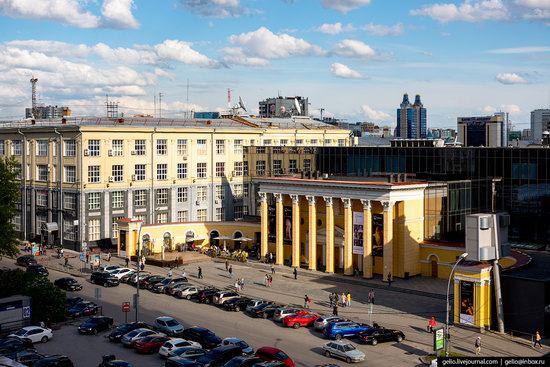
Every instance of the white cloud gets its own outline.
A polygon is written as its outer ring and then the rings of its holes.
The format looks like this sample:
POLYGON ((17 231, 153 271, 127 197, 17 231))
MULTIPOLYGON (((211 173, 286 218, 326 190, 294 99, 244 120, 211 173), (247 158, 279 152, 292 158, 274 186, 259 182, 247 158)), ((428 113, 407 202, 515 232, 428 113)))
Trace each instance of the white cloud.
POLYGON ((519 5, 527 7, 537 9, 535 8, 544 9, 549 9, 550 11, 550 1, 548 0, 515 0, 515 3, 519 5))
POLYGON ((331 66, 331 71, 334 76, 346 79, 360 79, 364 78, 362 74, 348 67, 347 65, 339 63, 333 63, 331 66))
POLYGON ((516 73, 500 73, 496 75, 495 79, 499 82, 503 84, 525 84, 530 83, 525 78, 521 76, 516 73))
POLYGON ((269 63, 269 61, 265 59, 257 57, 250 57, 245 54, 242 48, 238 47, 227 47, 220 50, 224 56, 222 60, 228 64, 242 65, 247 66, 267 66, 269 63))
POLYGON ((316 31, 327 34, 337 34, 345 32, 350 32, 355 30, 355 29, 352 24, 342 25, 342 23, 338 22, 336 23, 326 23, 316 28, 316 31))
POLYGON ((219 63, 213 60, 191 48, 192 44, 188 42, 177 40, 165 40, 164 42, 153 47, 160 59, 171 60, 177 61, 189 65, 196 65, 206 67, 220 67, 219 63))
POLYGON ((330 8, 344 14, 361 7, 366 6, 370 4, 371 0, 322 0, 322 5, 326 8, 330 8))
POLYGON ((268 59, 285 58, 295 56, 322 55, 323 53, 321 48, 302 39, 285 34, 276 35, 264 26, 254 31, 230 36, 229 41, 234 44, 238 44, 244 46, 243 52, 248 55, 268 59))
POLYGON ((247 15, 258 11, 256 11, 241 6, 239 0, 182 0, 182 4, 191 12, 203 16, 219 18, 238 17, 242 15, 247 15))
POLYGON ((103 16, 102 23, 109 27, 118 28, 133 28, 135 29, 139 27, 139 24, 132 14, 132 8, 134 7, 133 0, 104 0, 101 11, 103 16))
POLYGON ((539 53, 550 52, 550 47, 542 46, 529 46, 527 47, 505 48, 488 50, 487 53, 494 54, 521 54, 528 53, 526 54, 535 53, 539 53))
POLYGON ((379 36, 394 36, 402 34, 404 30, 404 26, 400 23, 390 26, 379 24, 370 23, 362 26, 361 29, 372 35, 379 36))
POLYGON ((427 16, 441 23, 446 23, 455 21, 478 22, 488 20, 501 20, 508 19, 510 14, 506 6, 502 0, 465 0, 459 5, 452 3, 441 3, 425 6, 420 9, 414 9, 410 11, 410 15, 421 16, 427 16))
POLYGON ((391 121, 392 117, 388 114, 382 111, 378 111, 369 106, 365 104, 365 105, 360 106, 365 116, 369 119, 375 121, 391 121))
POLYGON ((496 108, 492 106, 488 105, 487 105, 481 109, 482 111, 486 113, 493 114, 495 111, 496 113, 496 108))
POLYGON ((376 56, 376 51, 362 41, 346 39, 339 42, 334 46, 333 53, 337 55, 346 57, 363 58, 372 58, 376 56))
POLYGON ((499 108, 488 105, 487 105, 481 109, 484 112, 489 114, 493 114, 496 112, 506 112, 512 115, 516 115, 521 114, 522 110, 521 109, 518 105, 512 104, 503 104, 498 107, 499 108))

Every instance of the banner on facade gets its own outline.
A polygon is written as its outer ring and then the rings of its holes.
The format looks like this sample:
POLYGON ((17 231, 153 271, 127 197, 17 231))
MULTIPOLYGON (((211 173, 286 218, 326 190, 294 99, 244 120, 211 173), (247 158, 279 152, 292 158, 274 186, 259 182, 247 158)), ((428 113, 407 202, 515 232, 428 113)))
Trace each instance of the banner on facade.
POLYGON ((285 244, 292 244, 292 207, 286 206, 284 207, 283 208, 283 240, 285 244))
POLYGON ((364 251, 363 245, 364 237, 363 238, 364 226, 363 228, 364 217, 363 212, 353 212, 353 254, 358 254, 363 255, 364 251))
POLYGON ((372 248, 373 256, 383 257, 384 230, 383 219, 383 214, 372 214, 372 248))
POLYGON ((275 242, 276 240, 276 207, 273 205, 269 205, 268 208, 268 241, 271 242, 275 242))
POLYGON ((460 323, 463 324, 474 325, 474 283, 467 281, 460 281, 460 323))

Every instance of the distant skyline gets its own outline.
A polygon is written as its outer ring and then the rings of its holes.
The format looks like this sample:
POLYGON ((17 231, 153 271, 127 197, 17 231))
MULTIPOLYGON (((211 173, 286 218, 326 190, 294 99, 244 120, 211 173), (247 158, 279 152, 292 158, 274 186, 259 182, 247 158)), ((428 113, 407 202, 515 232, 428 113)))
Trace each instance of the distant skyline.
POLYGON ((227 89, 231 88, 234 104, 241 95, 251 113, 257 113, 259 100, 279 95, 309 97, 311 113, 339 117, 351 122, 366 121, 396 127, 396 112, 404 93, 421 95, 428 117, 428 127, 456 127, 456 117, 486 115, 499 111, 507 111, 519 130, 528 128, 530 110, 550 107, 550 0, 269 0, 102 0, 90 1, 68 0, 0 0, 0 120, 23 118, 25 107, 30 107, 30 76, 38 77, 39 102, 56 105, 69 105, 76 115, 105 115, 105 94, 119 103, 120 111, 128 115, 145 113, 153 114, 154 96, 163 93, 163 117, 182 117, 186 110, 213 111, 227 108, 227 89), (189 107, 187 102, 187 79, 189 83, 189 107))

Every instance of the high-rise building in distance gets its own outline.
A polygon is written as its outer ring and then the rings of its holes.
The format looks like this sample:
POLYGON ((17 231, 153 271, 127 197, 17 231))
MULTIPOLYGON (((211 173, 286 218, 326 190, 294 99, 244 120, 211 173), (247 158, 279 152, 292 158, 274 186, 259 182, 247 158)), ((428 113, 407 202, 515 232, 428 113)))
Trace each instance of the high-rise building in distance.
POLYGON ((550 109, 537 109, 531 112, 531 138, 533 142, 541 144, 542 134, 545 131, 550 130, 550 109))
POLYGON ((473 117, 461 117, 457 118, 458 140, 465 146, 477 147, 481 146, 490 147, 500 147, 507 146, 507 139, 503 139, 505 126, 507 121, 507 116, 500 113, 493 116, 473 117))
POLYGON ((298 96, 294 97, 284 97, 280 96, 275 98, 270 98, 259 102, 259 116, 265 118, 289 117, 292 116, 308 116, 308 106, 309 108, 308 98, 298 96))
POLYGON ((427 112, 422 103, 419 95, 416 95, 414 104, 411 104, 409 100, 408 94, 404 94, 402 102, 399 109, 397 109, 397 126, 395 136, 399 138, 418 139, 423 139, 427 137, 427 112))

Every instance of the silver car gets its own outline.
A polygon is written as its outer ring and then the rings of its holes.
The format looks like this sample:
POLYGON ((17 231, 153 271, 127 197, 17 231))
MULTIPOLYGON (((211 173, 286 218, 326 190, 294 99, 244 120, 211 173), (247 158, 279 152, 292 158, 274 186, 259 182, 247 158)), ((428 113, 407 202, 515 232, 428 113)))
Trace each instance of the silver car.
POLYGON ((246 311, 249 312, 254 308, 266 302, 265 300, 258 299, 254 299, 249 302, 246 307, 246 311))
POLYGON ((365 358, 365 354, 357 349, 352 343, 345 341, 332 341, 323 345, 323 349, 325 356, 339 358, 344 360, 348 363, 357 362, 362 362, 365 358))
POLYGON ((121 338, 121 342, 124 346, 131 347, 132 347, 134 342, 143 337, 155 334, 157 334, 157 332, 146 328, 138 328, 126 334, 121 338))
POLYGON ((302 311, 302 309, 301 308, 293 307, 283 307, 285 308, 280 308, 275 311, 273 318, 274 321, 278 322, 282 322, 283 318, 297 313, 298 312, 302 311))
POLYGON ((345 320, 337 316, 329 315, 323 315, 325 316, 320 316, 314 323, 314 328, 317 330, 321 331, 329 324, 327 323, 338 321, 343 321, 345 320))

